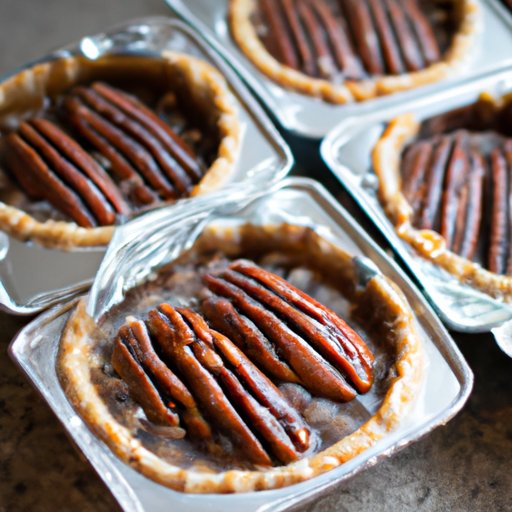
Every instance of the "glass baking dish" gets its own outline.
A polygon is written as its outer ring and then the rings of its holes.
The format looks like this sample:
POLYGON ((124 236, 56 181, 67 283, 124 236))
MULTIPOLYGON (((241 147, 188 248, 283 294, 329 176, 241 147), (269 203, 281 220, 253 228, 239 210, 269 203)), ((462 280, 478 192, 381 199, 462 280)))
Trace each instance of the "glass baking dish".
MULTIPOLYGON (((187 53, 200 58, 214 65, 226 79, 238 111, 242 134, 240 152, 235 168, 225 187, 266 187, 284 177, 289 171, 293 163, 291 152, 268 118, 238 77, 195 31, 177 19, 158 17, 131 21, 115 27, 103 33, 87 36, 76 42, 13 71, 0 78, 0 83, 12 76, 39 63, 75 56, 81 56, 94 60, 110 54, 147 56, 151 58, 160 57, 165 50, 172 50, 187 53)), ((0 309, 17 314, 33 314, 81 292, 89 286, 104 254, 104 247, 80 249, 69 251, 50 249, 31 243, 23 243, 0 232, 0 309)))
POLYGON ((396 233, 377 197, 377 178, 371 167, 371 150, 391 119, 402 113, 411 112, 420 121, 475 102, 483 91, 499 98, 512 91, 512 67, 508 66, 500 70, 483 74, 470 80, 414 101, 405 102, 398 107, 382 109, 358 118, 353 117, 343 120, 323 141, 321 151, 323 159, 334 174, 383 233, 402 260, 409 268, 438 314, 449 327, 459 332, 486 332, 512 319, 512 307, 462 283, 449 273, 417 255, 396 233))
POLYGON ((55 366, 60 336, 75 302, 54 308, 43 314, 22 330, 10 346, 10 354, 53 410, 75 444, 95 469, 125 511, 161 511, 171 509, 193 511, 207 510, 222 512, 243 510, 247 511, 286 510, 310 500, 362 470, 391 455, 446 422, 458 412, 468 398, 472 385, 472 373, 447 332, 424 299, 401 270, 368 236, 350 216, 322 186, 312 180, 301 178, 286 179, 266 191, 256 191, 251 194, 235 193, 226 198, 203 197, 188 209, 179 204, 168 209, 169 216, 163 210, 151 212, 117 229, 87 300, 88 312, 96 319, 122 298, 127 289, 142 281, 157 268, 171 261, 188 248, 205 228, 213 224, 227 226, 247 222, 265 225, 283 223, 307 227, 326 240, 336 244, 352 255, 362 280, 381 273, 396 283, 412 307, 427 361, 423 385, 410 413, 396 430, 388 433, 371 448, 337 468, 305 482, 276 490, 226 495, 194 495, 175 492, 144 477, 115 456, 106 445, 95 436, 70 405, 62 389, 55 366))
POLYGON ((256 94, 282 127, 296 135, 316 139, 322 138, 344 118, 369 114, 375 109, 399 107, 402 103, 442 89, 455 81, 462 81, 480 72, 497 68, 512 61, 509 49, 512 45, 512 17, 502 15, 504 10, 496 9, 491 0, 477 0, 480 11, 479 33, 472 48, 472 53, 461 70, 448 80, 416 89, 359 103, 350 103, 343 105, 335 105, 287 89, 274 82, 256 68, 245 56, 232 39, 227 20, 228 0, 213 1, 209 0, 165 0, 172 10, 200 32, 211 45, 218 50, 256 94))

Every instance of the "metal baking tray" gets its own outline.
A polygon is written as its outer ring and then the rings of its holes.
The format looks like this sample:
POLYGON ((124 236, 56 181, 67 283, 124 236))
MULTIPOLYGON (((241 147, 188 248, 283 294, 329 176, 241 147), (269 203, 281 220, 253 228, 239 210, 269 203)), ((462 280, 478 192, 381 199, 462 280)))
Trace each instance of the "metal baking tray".
MULTIPOLYGON (((175 50, 202 58, 218 68, 227 81, 238 108, 242 134, 239 159, 227 186, 245 181, 253 186, 267 187, 287 174, 293 164, 293 158, 289 149, 262 109, 242 82, 226 63, 188 26, 176 19, 161 17, 132 20, 103 33, 84 37, 79 41, 17 69, 0 78, 1 82, 34 64, 71 56, 82 56, 94 60, 109 54, 134 54, 157 58, 165 50, 175 50)), ((71 251, 48 249, 29 243, 22 243, 0 232, 0 308, 14 314, 34 314, 83 290, 89 286, 104 253, 104 248, 75 249, 71 251)), ((220 194, 226 193, 225 189, 220 189, 220 194)))
POLYGON ((326 138, 321 145, 321 154, 327 165, 387 238, 394 249, 416 277, 423 291, 437 312, 449 327, 459 332, 486 332, 512 319, 512 305, 508 305, 459 282, 454 276, 417 255, 408 245, 399 238, 381 206, 376 193, 378 185, 377 179, 371 168, 371 151, 390 119, 402 113, 411 112, 421 121, 436 115, 474 102, 482 92, 486 91, 498 97, 512 91, 512 65, 497 72, 489 72, 458 85, 424 97, 416 101, 405 102, 398 107, 382 109, 358 118, 344 119, 326 138))
POLYGON ((170 8, 199 31, 211 45, 220 52, 259 97, 267 108, 284 128, 298 135, 310 138, 321 138, 337 125, 342 118, 368 113, 377 108, 390 108, 428 93, 444 89, 448 83, 466 78, 479 72, 495 68, 507 62, 512 64, 512 19, 508 16, 503 16, 485 0, 480 0, 482 15, 482 29, 475 46, 475 53, 472 57, 467 69, 452 79, 413 90, 358 103, 335 105, 286 89, 269 79, 252 64, 238 48, 231 37, 227 19, 227 11, 229 0, 165 0, 170 8))
MULTIPOLYGON (((234 197, 224 204, 219 200, 194 206, 193 214, 202 229, 206 223, 245 221, 264 224, 284 222, 312 227, 323 237, 335 243, 358 258, 360 268, 372 275, 380 271, 394 281, 406 296, 416 316, 417 325, 424 345, 427 363, 424 385, 407 420, 395 431, 355 458, 335 469, 309 481, 277 490, 227 495, 194 495, 175 492, 146 478, 121 461, 91 432, 66 399, 57 377, 55 364, 60 335, 74 303, 51 309, 24 328, 10 346, 10 354, 53 410, 77 446, 81 450, 125 511, 165 511, 169 510, 226 512, 242 510, 246 512, 281 511, 303 504, 364 469, 391 455, 449 420, 460 410, 470 393, 473 380, 471 371, 445 329, 428 304, 399 267, 381 250, 328 192, 314 181, 303 178, 286 179, 266 192, 234 197)), ((157 211, 135 221, 132 230, 129 224, 118 229, 89 297, 89 312, 96 315, 121 298, 123 291, 134 284, 122 281, 125 276, 134 277, 130 272, 130 253, 136 252, 134 270, 144 276, 152 268, 175 258, 199 232, 177 204, 168 211, 176 221, 174 225, 157 211), (143 236, 156 237, 163 231, 176 239, 178 251, 165 244, 166 236, 160 237, 162 244, 159 249, 149 250, 155 244, 143 241, 143 236)))

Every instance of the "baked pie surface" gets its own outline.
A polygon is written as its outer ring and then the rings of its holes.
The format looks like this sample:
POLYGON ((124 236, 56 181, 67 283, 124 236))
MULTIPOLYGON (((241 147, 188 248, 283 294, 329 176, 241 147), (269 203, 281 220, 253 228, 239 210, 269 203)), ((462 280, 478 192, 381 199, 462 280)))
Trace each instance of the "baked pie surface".
POLYGON ((440 80, 454 73, 470 56, 478 25, 479 9, 475 0, 432 1, 402 0, 249 0, 229 0, 229 23, 233 39, 245 54, 264 74, 285 87, 335 103, 360 101, 413 88, 440 80))
MULTIPOLYGON (((242 492, 278 488, 306 480, 338 466, 373 445, 403 420, 422 385, 423 353, 413 314, 400 291, 383 276, 373 277, 362 290, 357 284, 357 270, 351 257, 310 230, 289 225, 257 226, 248 225, 234 229, 208 228, 189 253, 181 257, 152 281, 135 288, 96 325, 87 315, 81 302, 71 317, 62 336, 58 364, 61 381, 68 398, 87 423, 120 458, 159 483, 183 492, 208 493, 242 492), (302 331, 302 339, 313 340, 304 333, 305 325, 322 327, 311 319, 317 299, 349 322, 361 344, 353 357, 344 356, 355 365, 345 365, 342 373, 323 350, 303 343, 288 353, 276 336, 289 341, 302 331), (169 398, 162 390, 164 371, 157 359, 161 358, 176 375, 187 388, 169 398), (314 298, 298 307, 293 285, 314 298), (247 340, 257 332, 260 345, 249 347, 247 340), (154 350, 140 352, 151 340, 154 350), (172 334, 181 322, 180 335, 172 334), (257 282, 246 274, 259 275, 257 282), (286 287, 272 295, 278 285, 286 287), (187 389, 195 401, 188 401, 187 389), (252 298, 240 299, 245 292, 252 298), (206 377, 208 384, 197 384, 206 377)), ((336 330, 324 324, 326 340, 336 330)))
POLYGON ((423 256, 433 261, 466 283, 470 284, 494 297, 509 301, 512 297, 512 246, 510 237, 511 221, 510 201, 512 169, 512 132, 509 127, 512 116, 512 103, 509 96, 497 100, 484 93, 475 104, 430 119, 421 124, 411 114, 401 115, 391 121, 373 150, 373 166, 379 178, 379 197, 399 235, 423 256))
POLYGON ((233 170, 238 153, 240 131, 236 109, 226 83, 214 68, 197 58, 167 51, 161 58, 109 56, 93 61, 79 57, 66 58, 39 64, 20 73, 0 84, 0 228, 23 240, 34 240, 49 247, 64 247, 105 245, 111 238, 114 223, 124 216, 185 197, 205 193, 220 186, 233 170))

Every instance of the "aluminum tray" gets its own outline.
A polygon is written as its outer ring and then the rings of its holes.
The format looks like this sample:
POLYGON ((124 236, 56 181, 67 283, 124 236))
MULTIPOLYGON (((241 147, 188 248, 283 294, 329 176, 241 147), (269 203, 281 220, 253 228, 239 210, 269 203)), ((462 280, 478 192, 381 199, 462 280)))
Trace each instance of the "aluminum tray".
POLYGON ((512 90, 512 66, 497 72, 490 72, 440 92, 426 96, 416 101, 406 102, 398 107, 383 109, 359 118, 345 119, 329 134, 322 144, 321 151, 324 160, 335 175, 385 235, 393 247, 415 276, 424 292, 437 312, 449 327, 460 332, 485 332, 512 319, 512 306, 493 299, 489 296, 459 282, 454 276, 417 255, 410 247, 399 238, 379 202, 376 193, 378 185, 377 179, 371 168, 370 154, 372 148, 382 133, 390 119, 402 113, 411 112, 421 121, 430 117, 474 102, 482 91, 487 91, 498 97, 512 90))
MULTIPOLYGON (((218 50, 262 100, 268 109, 285 129, 299 135, 311 138, 322 138, 345 117, 362 115, 375 109, 399 106, 402 102, 417 98, 430 92, 442 90, 451 80, 390 96, 383 97, 365 102, 342 105, 335 105, 285 89, 269 79, 254 66, 237 47, 231 37, 227 21, 227 8, 229 0, 165 0, 171 9, 198 30, 214 48, 218 50)), ((462 80, 478 72, 493 69, 505 63, 512 63, 512 20, 510 16, 504 16, 485 0, 481 2, 483 32, 475 45, 476 51, 471 63, 455 80, 462 80)))
MULTIPOLYGON (((411 414, 401 427, 368 450, 340 467, 306 482, 278 490, 232 495, 191 495, 175 492, 144 477, 119 460, 104 443, 94 436, 69 404, 61 388, 56 372, 55 363, 60 335, 73 303, 46 312, 22 330, 10 346, 10 355, 19 365, 53 410, 73 440, 103 480, 125 511, 157 511, 169 510, 227 512, 232 511, 257 512, 285 510, 308 501, 367 467, 392 454, 447 421, 460 410, 471 392, 473 375, 449 335, 424 299, 394 262, 381 251, 350 216, 322 186, 309 179, 295 178, 284 181, 265 193, 231 199, 227 204, 207 202, 193 212, 196 218, 212 222, 250 221, 263 224, 285 222, 312 227, 325 238, 333 241, 359 258, 360 268, 371 275, 380 271, 396 282, 408 299, 415 313, 428 361, 424 385, 411 414)), ((123 282, 123 276, 129 275, 129 261, 124 258, 133 250, 137 253, 135 269, 141 271, 146 260, 145 270, 175 257, 179 252, 166 245, 155 251, 140 252, 151 244, 144 244, 141 233, 156 237, 161 229, 168 230, 181 250, 199 231, 186 222, 179 229, 169 223, 163 228, 161 212, 152 212, 145 218, 136 219, 133 229, 124 225, 117 232, 89 298, 90 313, 98 314, 122 296, 122 291, 132 284, 123 282), (116 271, 107 260, 115 261, 116 251, 119 255, 116 271), (120 275, 121 279, 109 281, 115 275, 120 275), (132 239, 125 242, 123 234, 132 239)), ((184 222, 183 209, 178 205, 174 208, 177 224, 184 222)))
MULTIPOLYGON (((115 27, 105 33, 84 37, 79 41, 17 69, 0 78, 0 82, 17 73, 38 63, 75 55, 81 55, 93 60, 109 54, 134 54, 158 57, 162 51, 170 49, 187 53, 200 57, 216 66, 226 78, 237 105, 243 134, 240 155, 230 183, 250 182, 252 186, 267 187, 287 174, 294 162, 289 149, 261 108, 238 77, 210 47, 189 27, 178 20, 161 17, 136 20, 115 27)), ((33 244, 22 243, 0 232, 0 308, 15 314, 33 314, 74 295, 89 286, 103 256, 104 248, 86 249, 67 251, 46 249, 33 244)))

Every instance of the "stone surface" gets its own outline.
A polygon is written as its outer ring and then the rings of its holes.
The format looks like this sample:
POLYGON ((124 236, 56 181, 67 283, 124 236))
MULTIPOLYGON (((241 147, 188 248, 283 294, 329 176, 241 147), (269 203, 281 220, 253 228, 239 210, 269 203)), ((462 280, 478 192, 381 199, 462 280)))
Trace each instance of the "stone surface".
MULTIPOLYGON (((499 352, 489 335, 454 336, 475 373, 475 389, 465 409, 448 424, 393 457, 362 473, 311 504, 300 508, 307 512, 362 511, 507 511, 512 509, 512 361, 499 352)), ((117 506, 105 487, 74 449, 51 411, 33 390, 7 356, 8 341, 26 321, 0 313, 0 512, 103 511, 117 510, 117 506)), ((86 34, 103 29, 114 23, 138 16, 167 14, 167 10, 160 0, 87 0, 0 0, 0 73, 86 34)), ((353 207, 333 179, 323 178, 329 188, 340 196, 344 204, 353 207)), ((326 171, 313 158, 304 166, 315 170, 316 177, 325 176, 326 171)), ((313 144, 300 144, 300 150, 317 150, 313 144)), ((367 225, 364 215, 357 218, 367 225)))

